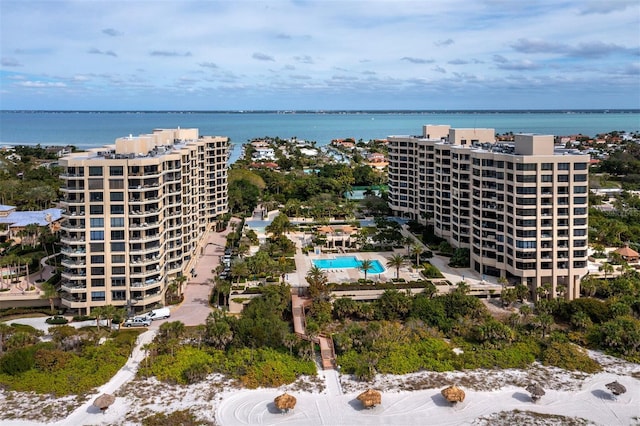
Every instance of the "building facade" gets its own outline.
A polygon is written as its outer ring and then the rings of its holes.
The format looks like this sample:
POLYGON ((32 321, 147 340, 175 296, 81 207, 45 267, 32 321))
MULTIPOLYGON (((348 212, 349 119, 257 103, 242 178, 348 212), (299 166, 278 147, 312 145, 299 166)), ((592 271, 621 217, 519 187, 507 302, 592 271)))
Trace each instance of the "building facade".
POLYGON ((444 238, 455 248, 470 248, 471 267, 480 274, 507 278, 510 283, 526 284, 537 298, 540 287, 550 283, 552 295, 564 294, 569 300, 580 296, 580 280, 587 272, 588 190, 588 168, 590 157, 578 151, 554 148, 554 136, 525 134, 515 135, 515 142, 497 143, 494 129, 452 129, 448 126, 426 125, 421 136, 389 136, 389 204, 396 215, 412 219, 424 224, 431 223, 437 236, 444 238))
POLYGON ((60 166, 64 168, 62 193, 63 221, 61 229, 62 259, 61 305, 81 313, 90 313, 91 308, 108 304, 140 311, 162 303, 168 286, 180 277, 189 278, 196 259, 216 221, 227 211, 227 168, 229 141, 227 137, 199 136, 198 129, 157 129, 150 134, 118 138, 113 145, 68 155, 60 159, 60 166))

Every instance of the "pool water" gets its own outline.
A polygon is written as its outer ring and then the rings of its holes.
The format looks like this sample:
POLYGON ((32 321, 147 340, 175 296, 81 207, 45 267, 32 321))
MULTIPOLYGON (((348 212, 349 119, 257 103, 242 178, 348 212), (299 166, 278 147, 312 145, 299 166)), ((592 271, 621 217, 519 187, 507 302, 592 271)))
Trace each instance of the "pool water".
MULTIPOLYGON (((340 256, 332 259, 319 259, 313 260, 313 264, 320 269, 336 269, 359 268, 362 262, 354 256, 340 256)), ((378 260, 372 260, 372 266, 366 271, 369 273, 378 274, 385 272, 384 268, 378 260)))

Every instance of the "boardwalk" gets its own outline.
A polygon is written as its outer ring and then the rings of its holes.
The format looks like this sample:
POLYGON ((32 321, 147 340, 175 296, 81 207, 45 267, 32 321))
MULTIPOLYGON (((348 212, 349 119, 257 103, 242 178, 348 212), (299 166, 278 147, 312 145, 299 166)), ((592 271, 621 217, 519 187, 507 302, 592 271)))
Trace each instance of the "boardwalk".
POLYGON ((292 293, 292 305, 294 332, 303 339, 307 340, 311 340, 315 343, 319 344, 321 357, 321 365, 323 369, 331 369, 335 368, 336 362, 333 342, 330 336, 320 335, 311 339, 306 333, 306 323, 304 309, 311 305, 311 300, 292 293))

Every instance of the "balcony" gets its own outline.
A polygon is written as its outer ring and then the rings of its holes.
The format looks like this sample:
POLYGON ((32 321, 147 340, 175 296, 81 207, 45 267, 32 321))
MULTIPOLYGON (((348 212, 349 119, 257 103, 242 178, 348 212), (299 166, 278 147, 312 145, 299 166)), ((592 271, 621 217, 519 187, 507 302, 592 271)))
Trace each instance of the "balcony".
POLYGON ((87 301, 86 297, 84 298, 80 298, 70 294, 62 294, 61 297, 61 304, 66 307, 72 309, 85 308, 87 305, 87 301))
POLYGON ((65 256, 62 260, 61 263, 62 266, 70 268, 74 268, 87 265, 84 259, 78 260, 72 260, 72 259, 65 256))
POLYGON ((75 237, 69 236, 62 236, 61 238, 61 242, 62 244, 71 245, 77 245, 81 244, 84 245, 86 239, 82 236, 73 236, 75 237))

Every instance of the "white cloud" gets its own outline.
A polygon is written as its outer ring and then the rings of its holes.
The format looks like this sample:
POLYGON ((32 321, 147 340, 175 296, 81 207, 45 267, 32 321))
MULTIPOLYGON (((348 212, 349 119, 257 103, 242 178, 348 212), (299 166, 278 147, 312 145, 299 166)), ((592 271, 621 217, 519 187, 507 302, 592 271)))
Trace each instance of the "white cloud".
POLYGON ((0 84, 6 81, 9 93, 3 97, 3 105, 11 109, 12 102, 31 103, 34 109, 43 109, 42 100, 32 94, 33 87, 57 87, 51 76, 61 84, 84 89, 81 100, 68 92, 59 102, 95 102, 95 109, 117 107, 120 97, 134 88, 141 99, 157 99, 156 93, 188 87, 198 93, 215 92, 221 109, 227 96, 249 110, 256 99, 268 104, 276 87, 279 94, 298 103, 289 108, 313 108, 316 99, 333 99, 339 109, 341 101, 362 102, 364 107, 381 107, 381 92, 420 100, 419 92, 448 96, 445 88, 470 98, 492 96, 488 91, 500 92, 507 108, 510 94, 501 92, 500 84, 518 85, 519 90, 543 90, 542 80, 555 90, 546 98, 551 105, 564 92, 578 104, 573 80, 566 77, 580 74, 581 83, 597 92, 599 87, 618 93, 620 102, 634 102, 639 108, 640 88, 629 83, 638 70, 640 13, 640 2, 620 0, 606 2, 577 0, 522 2, 507 0, 436 0, 424 3, 413 0, 391 0, 331 2, 331 7, 319 0, 263 2, 241 1, 186 2, 175 0, 117 3, 56 0, 51 2, 2 2, 2 23, 0 84), (25 85, 13 84, 17 75, 25 85), (615 68, 618 79, 609 77, 615 68), (604 57, 612 65, 603 66, 604 57))

